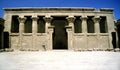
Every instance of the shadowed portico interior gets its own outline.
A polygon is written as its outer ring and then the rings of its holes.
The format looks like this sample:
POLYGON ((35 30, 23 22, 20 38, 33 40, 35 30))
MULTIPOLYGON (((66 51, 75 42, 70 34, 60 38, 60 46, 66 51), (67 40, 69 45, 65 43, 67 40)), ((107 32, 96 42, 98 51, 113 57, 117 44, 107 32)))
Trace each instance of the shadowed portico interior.
POLYGON ((67 22, 66 17, 54 17, 54 21, 53 19, 52 24, 54 26, 53 39, 53 49, 68 49, 67 44, 67 34, 65 26, 67 25, 67 22))

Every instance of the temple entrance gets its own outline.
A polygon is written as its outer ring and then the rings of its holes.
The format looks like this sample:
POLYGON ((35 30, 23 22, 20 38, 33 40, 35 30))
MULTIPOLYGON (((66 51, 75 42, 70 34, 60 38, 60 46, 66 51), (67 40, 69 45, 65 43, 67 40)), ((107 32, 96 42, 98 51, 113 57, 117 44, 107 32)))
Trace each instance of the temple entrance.
POLYGON ((66 17, 55 17, 52 23, 53 26, 55 26, 53 36, 53 49, 68 49, 67 40, 67 34, 65 26, 66 26, 67 22, 65 18, 66 17))

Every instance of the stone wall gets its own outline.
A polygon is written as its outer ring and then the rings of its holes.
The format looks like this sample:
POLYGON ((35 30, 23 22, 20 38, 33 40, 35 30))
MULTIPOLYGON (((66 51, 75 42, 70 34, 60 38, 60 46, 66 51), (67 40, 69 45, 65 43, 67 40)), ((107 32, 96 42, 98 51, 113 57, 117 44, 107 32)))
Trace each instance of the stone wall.
POLYGON ((10 43, 11 49, 15 49, 16 50, 20 49, 20 43, 19 45, 20 41, 19 36, 18 34, 14 34, 10 35, 10 43))
POLYGON ((89 34, 85 36, 83 35, 78 34, 80 35, 74 35, 74 49, 77 50, 82 50, 89 49, 87 50, 100 49, 106 49, 110 48, 109 45, 109 35, 107 34, 98 35, 96 34, 89 34))

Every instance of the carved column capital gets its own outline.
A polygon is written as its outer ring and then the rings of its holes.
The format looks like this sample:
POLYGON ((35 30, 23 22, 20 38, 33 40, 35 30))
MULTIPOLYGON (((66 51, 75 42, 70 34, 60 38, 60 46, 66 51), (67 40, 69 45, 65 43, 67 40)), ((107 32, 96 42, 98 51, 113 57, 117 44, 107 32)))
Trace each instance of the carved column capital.
POLYGON ((24 23, 25 22, 27 18, 25 17, 18 17, 18 19, 20 23, 24 23))
POLYGON ((30 18, 34 21, 36 21, 40 18, 36 17, 32 17, 30 18))
POLYGON ((44 20, 48 23, 50 23, 52 21, 53 17, 43 17, 44 20))
MULTIPOLYGON (((74 25, 75 17, 68 17, 66 18, 69 24, 68 26, 71 26, 71 29, 70 30, 74 32, 74 25)), ((68 29, 67 30, 68 32, 68 29)))
POLYGON ((100 17, 95 17, 94 16, 93 21, 96 23, 100 22, 101 17, 100 19, 100 17))
POLYGON ((85 21, 89 18, 87 17, 80 17, 81 20, 85 20, 85 21))
POLYGON ((100 27, 99 29, 100 24, 99 26, 100 18, 99 16, 95 17, 92 18, 95 24, 95 31, 96 33, 100 33, 100 27))
POLYGON ((69 23, 74 23, 75 19, 75 17, 66 17, 66 19, 67 19, 69 23))

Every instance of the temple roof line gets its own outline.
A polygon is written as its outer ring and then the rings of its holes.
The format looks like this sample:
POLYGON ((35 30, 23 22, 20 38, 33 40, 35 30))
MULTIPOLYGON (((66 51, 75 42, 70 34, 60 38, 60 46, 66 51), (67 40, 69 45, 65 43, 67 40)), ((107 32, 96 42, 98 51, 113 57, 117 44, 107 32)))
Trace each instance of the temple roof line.
POLYGON ((83 7, 85 8, 79 7, 18 7, 16 8, 4 8, 5 11, 31 11, 35 10, 35 11, 39 10, 46 11, 63 11, 61 10, 66 11, 100 11, 113 12, 114 9, 112 8, 102 8, 98 9, 94 8, 83 7))

